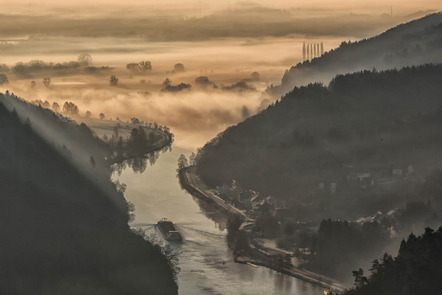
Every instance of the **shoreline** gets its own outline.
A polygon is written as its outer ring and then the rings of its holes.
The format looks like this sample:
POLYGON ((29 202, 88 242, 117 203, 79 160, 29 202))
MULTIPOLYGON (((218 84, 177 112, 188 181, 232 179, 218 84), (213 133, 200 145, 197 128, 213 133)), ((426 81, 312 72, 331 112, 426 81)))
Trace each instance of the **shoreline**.
MULTIPOLYGON (((172 136, 162 131, 150 128, 151 130, 152 132, 156 132, 160 134, 161 134, 162 138, 154 143, 150 148, 139 155, 134 155, 128 156, 118 160, 114 159, 114 161, 110 163, 110 166, 119 163, 132 159, 138 158, 142 158, 144 159, 148 158, 147 155, 161 151, 166 148, 168 148, 172 146, 172 142, 173 142, 172 136)), ((148 128, 150 127, 144 127, 143 125, 143 128, 148 128)))
MULTIPOLYGON (((166 148, 171 147, 173 142, 173 134, 157 129, 148 126, 132 124, 133 123, 124 123, 127 125, 123 128, 122 126, 123 132, 127 133, 126 136, 130 135, 130 131, 133 128, 141 127, 157 134, 161 136, 161 138, 152 143, 150 146, 146 147, 146 149, 142 154, 136 155, 126 156, 122 158, 118 159, 114 159, 108 163, 109 166, 126 161, 131 159, 138 158, 147 158, 147 155, 161 151, 166 148)), ((103 120, 101 127, 96 124, 89 124, 92 122, 90 121, 85 124, 95 133, 97 137, 104 141, 101 137, 107 134, 102 131, 108 131, 111 129, 108 127, 113 127, 115 122, 107 120, 103 120)))
POLYGON ((207 189, 199 178, 194 172, 194 167, 187 167, 179 171, 179 179, 180 183, 184 189, 192 195, 198 198, 206 201, 214 205, 226 213, 233 216, 240 216, 243 222, 250 222, 255 220, 250 218, 242 211, 233 206, 211 192, 207 189))
MULTIPOLYGON (((307 270, 298 268, 291 265, 282 263, 262 253, 256 247, 249 243, 252 250, 251 256, 234 256, 234 261, 238 263, 259 265, 279 272, 302 280, 332 291, 337 291, 341 292, 345 290, 345 287, 338 281, 324 276, 320 274, 311 272, 307 270)), ((198 198, 208 202, 220 209, 229 215, 234 216, 240 216, 242 220, 243 224, 253 222, 255 221, 250 218, 243 212, 220 198, 210 191, 195 173, 195 167, 191 166, 178 171, 179 181, 182 187, 190 194, 198 198)), ((265 251, 266 247, 260 247, 260 249, 265 251)))
POLYGON ((335 291, 342 292, 346 289, 338 282, 332 279, 323 276, 319 274, 308 271, 304 269, 300 269, 292 266, 288 268, 280 267, 276 267, 272 266, 270 261, 264 261, 267 260, 271 260, 271 258, 266 257, 267 259, 262 260, 246 256, 239 256, 234 258, 234 261, 238 263, 251 265, 252 264, 262 266, 284 274, 304 281, 318 286, 327 289, 330 291, 337 292, 335 291))

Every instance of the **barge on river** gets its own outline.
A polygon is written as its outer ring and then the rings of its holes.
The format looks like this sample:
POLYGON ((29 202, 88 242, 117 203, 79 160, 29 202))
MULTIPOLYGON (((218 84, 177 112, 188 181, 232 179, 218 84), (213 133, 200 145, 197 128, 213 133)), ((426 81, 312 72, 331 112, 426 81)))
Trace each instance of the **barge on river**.
POLYGON ((169 241, 182 241, 182 236, 173 223, 174 222, 169 221, 165 218, 162 219, 162 220, 157 223, 158 228, 163 235, 166 240, 169 241))

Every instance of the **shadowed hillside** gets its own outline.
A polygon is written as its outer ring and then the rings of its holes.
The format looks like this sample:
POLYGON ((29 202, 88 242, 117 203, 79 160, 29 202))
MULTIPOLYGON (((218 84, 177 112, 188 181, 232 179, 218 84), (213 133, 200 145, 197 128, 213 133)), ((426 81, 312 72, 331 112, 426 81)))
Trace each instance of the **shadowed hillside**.
POLYGON ((129 217, 127 204, 123 196, 109 180, 102 178, 102 174, 92 170, 87 177, 62 156, 58 149, 47 143, 33 130, 34 126, 32 120, 21 120, 14 109, 12 113, 0 102, 0 231, 2 238, 0 245, 0 293, 5 294, 177 294, 177 288, 174 278, 172 265, 162 253, 160 248, 151 244, 132 232, 127 224, 129 217))
POLYGON ((367 71, 335 77, 327 88, 318 83, 297 88, 259 114, 235 126, 229 128, 205 145, 197 156, 197 172, 206 183, 213 187, 236 180, 237 184, 286 201, 298 218, 320 218, 326 216, 357 218, 364 214, 373 214, 380 210, 390 210, 400 203, 395 193, 409 192, 417 181, 434 169, 440 168, 442 164, 440 151, 442 147, 441 127, 442 65, 427 65, 383 72, 367 71))
POLYGON ((425 228, 425 233, 417 237, 412 233, 407 240, 403 240, 400 247, 399 254, 394 258, 386 253, 381 260, 374 260, 370 271, 370 276, 366 277, 361 269, 353 272, 355 279, 355 287, 343 294, 350 295, 390 294, 394 295, 399 294, 403 295, 414 294, 438 294, 442 288, 442 283, 440 279, 442 275, 442 269, 440 266, 442 262, 442 227, 435 231, 430 228, 425 228))
POLYGON ((276 97, 283 95, 289 91, 295 86, 303 85, 314 82, 323 82, 327 83, 337 74, 342 74, 366 69, 370 70, 374 68, 380 70, 398 68, 405 66, 418 65, 426 63, 436 63, 442 61, 442 13, 435 13, 414 21, 393 28, 380 35, 353 43, 349 42, 343 42, 339 48, 329 51, 322 56, 314 59, 305 61, 294 66, 283 75, 281 85, 269 88, 267 91, 276 97))

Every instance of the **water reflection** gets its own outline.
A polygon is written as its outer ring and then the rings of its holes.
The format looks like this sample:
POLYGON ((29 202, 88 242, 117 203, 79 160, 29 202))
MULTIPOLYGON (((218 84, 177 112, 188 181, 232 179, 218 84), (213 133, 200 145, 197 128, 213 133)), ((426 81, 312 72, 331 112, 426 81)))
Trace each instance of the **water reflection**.
POLYGON ((144 173, 136 172, 127 165, 120 175, 114 173, 114 179, 127 184, 126 198, 135 205, 135 220, 132 226, 145 228, 147 235, 155 234, 160 240, 163 236, 156 230, 154 225, 165 216, 177 225, 184 239, 181 245, 170 244, 177 255, 179 268, 178 281, 180 295, 217 294, 248 294, 252 295, 265 294, 322 294, 322 289, 310 284, 263 267, 256 268, 246 265, 235 263, 230 250, 227 246, 225 225, 227 218, 210 204, 194 197, 182 190, 179 184, 176 172, 178 156, 182 153, 189 155, 190 151, 175 147, 173 151, 161 155, 156 161, 154 165, 145 169, 144 173))
POLYGON ((288 293, 292 288, 292 280, 290 279, 286 279, 289 278, 285 275, 280 273, 276 273, 274 276, 274 284, 275 290, 280 290, 281 292, 288 293))
POLYGON ((225 231, 227 228, 227 223, 228 217, 213 206, 209 203, 205 201, 195 197, 194 196, 189 194, 192 198, 198 205, 205 217, 215 222, 215 228, 219 229, 221 231, 225 231))
POLYGON ((125 158, 121 158, 116 161, 113 165, 113 171, 121 175, 122 171, 128 167, 132 168, 134 173, 144 173, 147 167, 148 162, 152 167, 156 163, 161 153, 172 151, 172 146, 168 145, 162 148, 162 149, 151 152, 144 155, 140 156, 125 158))

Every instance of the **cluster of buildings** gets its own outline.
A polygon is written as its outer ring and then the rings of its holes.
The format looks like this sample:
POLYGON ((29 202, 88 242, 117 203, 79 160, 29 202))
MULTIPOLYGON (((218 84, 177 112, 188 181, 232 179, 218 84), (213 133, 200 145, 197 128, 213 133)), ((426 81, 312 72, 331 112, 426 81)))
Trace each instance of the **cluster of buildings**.
POLYGON ((413 180, 415 176, 415 169, 413 165, 410 164, 403 167, 396 167, 384 168, 380 167, 370 168, 354 168, 350 165, 343 167, 347 169, 345 179, 335 180, 337 179, 327 182, 320 182, 318 185, 318 192, 336 194, 338 187, 338 182, 340 187, 366 189, 384 186, 393 186, 405 182, 413 180))
POLYGON ((216 194, 224 200, 228 202, 237 208, 246 212, 248 216, 254 218, 260 216, 273 216, 277 215, 279 211, 283 210, 286 205, 279 202, 270 196, 265 196, 253 190, 249 189, 245 190, 238 186, 234 179, 230 185, 224 184, 216 188, 216 194))

